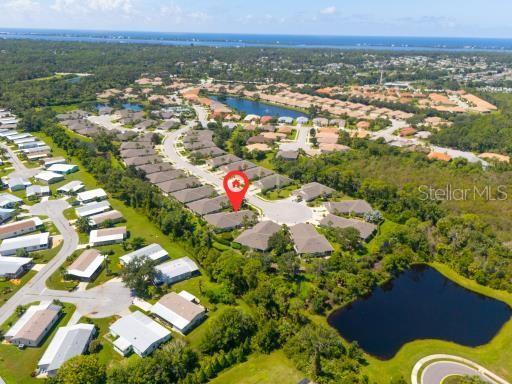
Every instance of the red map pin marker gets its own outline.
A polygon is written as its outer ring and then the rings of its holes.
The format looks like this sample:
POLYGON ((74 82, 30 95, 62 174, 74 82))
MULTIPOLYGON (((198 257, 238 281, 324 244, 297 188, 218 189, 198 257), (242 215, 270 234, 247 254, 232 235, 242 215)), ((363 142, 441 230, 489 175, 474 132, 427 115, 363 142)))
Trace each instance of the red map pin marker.
POLYGON ((232 207, 235 212, 239 210, 249 186, 249 180, 245 173, 235 170, 228 173, 225 177, 223 181, 223 185, 227 195, 231 203, 232 207))

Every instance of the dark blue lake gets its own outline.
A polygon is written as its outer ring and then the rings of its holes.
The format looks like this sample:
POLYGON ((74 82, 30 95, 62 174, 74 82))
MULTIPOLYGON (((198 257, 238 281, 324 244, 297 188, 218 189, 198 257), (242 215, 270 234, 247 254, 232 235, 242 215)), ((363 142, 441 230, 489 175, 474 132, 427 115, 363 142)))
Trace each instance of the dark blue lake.
POLYGON ((226 97, 210 96, 211 99, 218 101, 240 112, 244 112, 247 114, 255 114, 260 116, 269 115, 267 116, 288 117, 297 118, 303 116, 307 116, 306 114, 290 109, 272 105, 257 101, 255 101, 234 97, 226 97))
POLYGON ((348 306, 333 312, 328 319, 328 323, 333 327, 348 341, 357 341, 362 349, 369 354, 381 359, 391 359, 403 345, 414 340, 427 339, 436 339, 454 342, 465 346, 474 347, 488 343, 511 317, 511 308, 503 302, 472 292, 451 281, 429 266, 415 266, 384 287, 379 287, 368 298, 359 300, 348 306))

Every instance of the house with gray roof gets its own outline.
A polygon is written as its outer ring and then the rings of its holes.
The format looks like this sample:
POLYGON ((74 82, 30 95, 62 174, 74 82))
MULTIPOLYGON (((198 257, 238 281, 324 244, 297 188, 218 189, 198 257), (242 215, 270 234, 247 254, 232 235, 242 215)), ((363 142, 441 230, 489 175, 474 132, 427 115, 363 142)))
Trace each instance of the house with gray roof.
POLYGON ((336 215, 346 215, 350 216, 354 215, 359 216, 363 216, 364 214, 373 212, 373 209, 369 203, 364 200, 344 200, 346 201, 333 202, 329 202, 323 203, 329 213, 336 215))
POLYGON ((110 203, 105 200, 98 202, 92 202, 78 207, 74 209, 78 217, 87 217, 99 214, 111 210, 110 203))
POLYGON ((261 189, 262 192, 265 192, 269 190, 277 189, 288 186, 292 183, 292 180, 285 176, 278 174, 272 174, 265 177, 255 182, 254 181, 254 186, 261 189))
POLYGON ((109 222, 113 224, 115 224, 123 221, 124 219, 122 213, 116 210, 113 210, 109 211, 90 216, 89 217, 89 221, 92 227, 96 227, 103 224, 104 223, 109 222))
POLYGON ((239 171, 244 171, 248 169, 256 167, 256 164, 253 163, 249 161, 244 160, 240 160, 242 161, 235 162, 225 165, 221 167, 221 170, 227 173, 228 172, 236 170, 239 171))
POLYGON ((257 224, 252 228, 246 230, 239 235, 234 241, 240 244, 249 248, 258 250, 263 251, 267 251, 269 248, 269 241, 272 236, 279 231, 281 227, 277 224, 271 221, 262 221, 257 224))
POLYGON ((213 198, 209 198, 203 199, 188 203, 187 207, 195 213, 199 215, 203 215, 215 213, 219 212, 223 210, 229 206, 229 201, 225 195, 221 195, 213 198))
POLYGON ((0 278, 11 279, 16 279, 20 277, 32 267, 33 263, 33 259, 24 257, 4 256, 0 256, 0 278))
POLYGON ((257 216, 253 211, 247 210, 241 210, 243 211, 231 212, 222 212, 211 214, 205 215, 204 218, 210 225, 214 226, 217 230, 222 231, 226 231, 241 227, 246 220, 252 221, 256 220, 257 216))
POLYGON ((207 160, 206 163, 209 166, 214 169, 227 164, 239 161, 241 160, 240 158, 236 156, 231 154, 226 154, 228 155, 224 155, 210 159, 207 160))
POLYGON ((353 228, 358 230, 361 239, 368 240, 378 228, 377 225, 370 223, 357 219, 340 217, 332 214, 329 214, 321 220, 320 225, 329 227, 340 228, 353 228))
POLYGON ((62 193, 68 195, 74 195, 78 193, 84 189, 85 187, 83 183, 78 180, 74 180, 62 186, 57 189, 57 192, 62 193))
POLYGON ((153 148, 143 148, 141 149, 129 149, 123 150, 120 152, 120 156, 124 159, 135 157, 155 156, 156 152, 153 148))
POLYGON ((109 329, 111 335, 117 339, 113 341, 114 350, 124 357, 133 352, 142 357, 148 356, 163 343, 169 340, 172 334, 167 329, 139 311, 137 311, 122 317, 112 324, 109 329))
POLYGON ((39 361, 37 367, 38 374, 46 374, 51 377, 55 375, 59 369, 65 362, 74 357, 85 353, 96 332, 94 324, 76 324, 59 328, 45 352, 39 361))
POLYGON ((164 193, 170 193, 189 188, 197 187, 201 185, 200 181, 195 177, 189 177, 185 178, 180 178, 156 184, 164 193))
POLYGON ((23 204, 23 200, 19 198, 18 197, 8 193, 1 193, 0 196, 0 208, 7 209, 15 208, 19 205, 23 204))
POLYGON ((123 142, 121 145, 120 150, 122 151, 134 149, 152 149, 154 145, 150 142, 136 142, 130 141, 128 142, 123 142))
POLYGON ((15 255, 17 250, 25 250, 28 252, 43 250, 49 248, 50 244, 50 236, 48 232, 43 232, 45 233, 40 233, 29 235, 5 239, 2 242, 0 246, 0 254, 6 256, 15 255))
POLYGON ((171 180, 177 179, 185 176, 185 172, 181 170, 173 170, 175 169, 161 172, 157 172, 146 175, 146 179, 151 183, 153 184, 157 184, 165 182, 171 180))
POLYGON ((195 188, 190 188, 175 192, 171 193, 172 196, 182 203, 188 203, 206 198, 213 197, 216 193, 214 188, 210 186, 206 185, 207 186, 203 186, 195 188))
POLYGON ((98 250, 90 248, 83 251, 72 263, 67 269, 67 275, 71 276, 76 279, 82 281, 91 281, 98 274, 102 267, 106 257, 102 255, 98 250))
POLYGON ((292 124, 294 119, 292 117, 288 117, 284 116, 283 117, 279 117, 278 122, 279 123, 288 124, 292 124))
POLYGON ((164 162, 164 163, 145 164, 143 165, 136 166, 136 169, 143 171, 146 175, 153 174, 151 173, 163 172, 171 170, 174 170, 174 167, 169 163, 164 162))
POLYGON ((316 228, 311 224, 301 223, 290 227, 290 234, 295 245, 296 252, 301 255, 306 254, 314 256, 324 256, 330 254, 334 249, 325 237, 317 232, 316 228))
POLYGON ((120 258, 121 265, 126 265, 134 260, 142 257, 146 257, 150 259, 155 263, 159 263, 168 258, 169 256, 168 252, 160 245, 156 243, 154 243, 134 251, 125 255, 120 258))
POLYGON ((313 182, 304 185, 299 189, 292 192, 293 195, 302 200, 306 201, 310 201, 320 197, 324 198, 331 195, 335 190, 331 188, 317 182, 313 182))
POLYGON ((156 273, 155 283, 160 284, 165 283, 167 284, 171 284, 190 278, 195 275, 199 273, 199 269, 197 265, 193 260, 188 257, 182 257, 182 258, 171 260, 165 263, 159 265, 155 267, 156 273))
POLYGON ((274 172, 265 168, 257 166, 252 168, 251 168, 244 171, 249 180, 253 181, 273 174, 274 172))
POLYGON ((147 164, 161 163, 162 161, 161 157, 156 155, 151 155, 153 156, 135 157, 124 159, 126 166, 135 166, 147 164))
POLYGON ((205 148, 197 150, 191 152, 191 156, 196 157, 205 157, 203 158, 217 157, 223 155, 227 154, 226 153, 225 151, 217 147, 212 147, 208 148, 205 148))

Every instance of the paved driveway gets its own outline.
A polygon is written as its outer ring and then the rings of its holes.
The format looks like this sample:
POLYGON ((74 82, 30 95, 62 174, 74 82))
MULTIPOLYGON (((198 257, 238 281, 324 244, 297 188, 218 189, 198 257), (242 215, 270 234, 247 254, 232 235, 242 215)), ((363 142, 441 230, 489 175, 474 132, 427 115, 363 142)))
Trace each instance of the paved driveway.
POLYGON ((14 171, 9 174, 9 177, 19 177, 27 179, 32 177, 40 172, 40 168, 27 168, 24 164, 18 157, 11 148, 4 144, 0 144, 0 146, 6 150, 11 161, 14 171))
POLYGON ((463 376, 467 375, 472 376, 477 376, 489 383, 496 383, 488 379, 481 373, 477 370, 457 362, 440 361, 442 362, 436 362, 429 365, 423 370, 421 384, 442 384, 443 380, 447 377, 453 375, 458 375, 463 376))

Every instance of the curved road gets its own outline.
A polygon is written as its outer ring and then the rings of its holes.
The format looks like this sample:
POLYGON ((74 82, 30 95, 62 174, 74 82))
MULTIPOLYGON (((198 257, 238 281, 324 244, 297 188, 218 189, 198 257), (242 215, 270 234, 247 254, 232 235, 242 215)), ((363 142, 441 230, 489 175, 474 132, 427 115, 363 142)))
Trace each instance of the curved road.
POLYGON ((418 361, 413 368, 411 375, 411 380, 412 384, 442 384, 447 377, 455 375, 462 376, 477 376, 491 384, 509 384, 507 381, 488 370, 484 367, 470 360, 452 355, 439 354, 427 356, 418 361), (421 370, 421 377, 418 376, 421 370))
MULTIPOLYGON (((263 218, 274 221, 280 224, 288 224, 290 225, 307 222, 314 220, 316 211, 314 208, 308 207, 305 202, 297 202, 291 197, 286 199, 273 201, 264 200, 257 196, 259 189, 251 188, 247 193, 246 200, 262 212, 263 218)), ((207 183, 212 185, 223 193, 222 174, 212 172, 207 170, 205 166, 199 166, 190 163, 187 158, 181 155, 176 145, 182 135, 188 131, 191 127, 185 127, 180 129, 166 134, 163 144, 163 150, 168 159, 174 164, 175 168, 182 169, 195 176, 207 183)))
MULTIPOLYGON (((79 241, 78 235, 62 212, 70 206, 65 199, 44 201, 30 207, 28 212, 32 215, 44 215, 49 217, 63 237, 62 247, 56 256, 52 259, 28 282, 0 307, 0 324, 4 323, 19 305, 23 305, 36 301, 55 299, 76 305, 78 314, 93 317, 107 317, 127 311, 132 301, 132 293, 121 282, 115 280, 89 290, 72 292, 51 290, 47 288, 45 282, 65 261, 77 248, 79 241)), ((10 149, 9 153, 12 157, 14 169, 17 175, 27 175, 33 170, 27 168, 10 149)))

